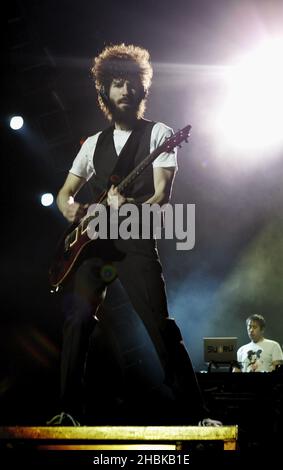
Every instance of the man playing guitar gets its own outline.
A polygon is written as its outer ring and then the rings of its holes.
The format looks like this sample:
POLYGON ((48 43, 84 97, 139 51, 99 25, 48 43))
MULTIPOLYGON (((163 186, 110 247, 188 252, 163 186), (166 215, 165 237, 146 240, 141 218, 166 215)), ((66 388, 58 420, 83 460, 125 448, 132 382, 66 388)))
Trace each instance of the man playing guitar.
MULTIPOLYGON (((51 420, 50 424, 75 424, 84 419, 82 415, 83 393, 82 381, 90 336, 97 322, 96 313, 105 296, 107 285, 118 277, 134 308, 144 323, 154 345, 164 372, 164 385, 170 389, 174 400, 184 407, 184 413, 191 424, 203 417, 202 399, 191 362, 182 341, 180 330, 173 319, 169 317, 165 287, 161 265, 156 246, 156 241, 153 237, 149 239, 138 239, 96 240, 88 250, 88 254, 73 273, 73 300, 64 325, 61 370, 62 413, 51 420), (113 276, 107 278, 102 274, 105 264, 113 266, 113 276)), ((152 70, 148 50, 132 45, 119 44, 107 47, 95 58, 92 70, 100 107, 111 123, 110 127, 88 138, 83 144, 57 197, 58 208, 69 222, 77 223, 86 215, 87 206, 75 201, 76 194, 92 176, 97 189, 105 191, 107 206, 117 210, 125 203, 140 205, 157 203, 161 206, 169 201, 173 181, 177 166, 175 150, 161 153, 124 193, 119 192, 112 174, 124 177, 150 153, 173 135, 172 130, 164 124, 143 119, 146 101, 152 78, 152 70)))

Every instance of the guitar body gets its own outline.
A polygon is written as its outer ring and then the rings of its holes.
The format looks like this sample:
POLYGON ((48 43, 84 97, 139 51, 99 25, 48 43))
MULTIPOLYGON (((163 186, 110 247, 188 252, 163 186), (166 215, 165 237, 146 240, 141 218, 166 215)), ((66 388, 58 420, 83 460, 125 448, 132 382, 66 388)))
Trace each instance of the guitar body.
POLYGON ((62 238, 59 242, 55 253, 54 260, 49 270, 49 278, 51 286, 57 290, 62 283, 66 281, 74 267, 77 265, 79 260, 82 261, 83 256, 83 252, 88 244, 94 240, 89 238, 86 231, 81 234, 80 225, 72 224, 67 230, 62 238), (69 235, 75 233, 76 237, 74 239, 73 243, 65 243, 69 235))

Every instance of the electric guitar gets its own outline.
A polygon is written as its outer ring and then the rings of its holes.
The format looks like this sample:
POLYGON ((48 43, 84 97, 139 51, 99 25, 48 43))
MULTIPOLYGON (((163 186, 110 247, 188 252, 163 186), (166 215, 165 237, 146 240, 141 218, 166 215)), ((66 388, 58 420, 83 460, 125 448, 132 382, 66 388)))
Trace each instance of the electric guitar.
MULTIPOLYGON (((52 291, 56 292, 69 277, 75 266, 77 266, 83 254, 85 247, 90 243, 95 243, 95 239, 92 235, 91 239, 88 235, 88 225, 97 215, 94 211, 94 215, 86 215, 77 223, 73 223, 65 232, 56 249, 54 259, 49 270, 49 279, 52 287, 52 291)), ((123 194, 126 188, 132 184, 146 168, 150 164, 163 152, 171 152, 176 146, 180 146, 181 143, 187 140, 190 134, 191 126, 188 125, 177 132, 171 137, 167 139, 158 147, 152 152, 140 163, 116 186, 119 193, 123 194)), ((107 206, 107 190, 100 197, 96 204, 107 206)))

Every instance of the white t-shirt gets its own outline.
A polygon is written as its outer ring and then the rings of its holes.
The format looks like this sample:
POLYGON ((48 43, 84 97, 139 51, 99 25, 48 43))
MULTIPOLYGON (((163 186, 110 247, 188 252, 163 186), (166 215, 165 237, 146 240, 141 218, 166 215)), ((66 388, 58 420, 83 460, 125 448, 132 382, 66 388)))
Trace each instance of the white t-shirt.
MULTIPOLYGON (((93 165, 93 156, 98 138, 101 132, 100 132, 86 139, 74 160, 71 168, 70 173, 88 180, 95 174, 95 169, 93 165)), ((150 153, 163 143, 165 139, 173 135, 173 130, 164 124, 159 122, 153 126, 151 135, 150 146, 150 153)), ((152 163, 153 167, 175 167, 177 170, 177 159, 176 157, 177 153, 176 148, 170 153, 161 153, 152 163)), ((128 139, 132 131, 114 129, 113 139, 117 154, 118 156, 128 139)))
POLYGON ((237 352, 237 358, 238 362, 242 365, 242 372, 272 372, 272 361, 279 361, 283 360, 283 355, 282 350, 278 342, 264 338, 263 340, 256 343, 251 342, 239 348, 237 352))

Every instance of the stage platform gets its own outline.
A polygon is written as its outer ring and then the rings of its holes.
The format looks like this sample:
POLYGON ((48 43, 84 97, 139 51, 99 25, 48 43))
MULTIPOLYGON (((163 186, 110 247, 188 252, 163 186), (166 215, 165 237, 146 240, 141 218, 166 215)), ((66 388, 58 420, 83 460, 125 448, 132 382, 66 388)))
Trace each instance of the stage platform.
POLYGON ((234 426, 209 427, 187 426, 103 426, 61 427, 46 427, 12 426, 0 427, 0 442, 2 449, 14 449, 61 450, 162 450, 183 450, 187 442, 221 441, 225 451, 236 451, 238 434, 238 428, 235 424, 234 426))

